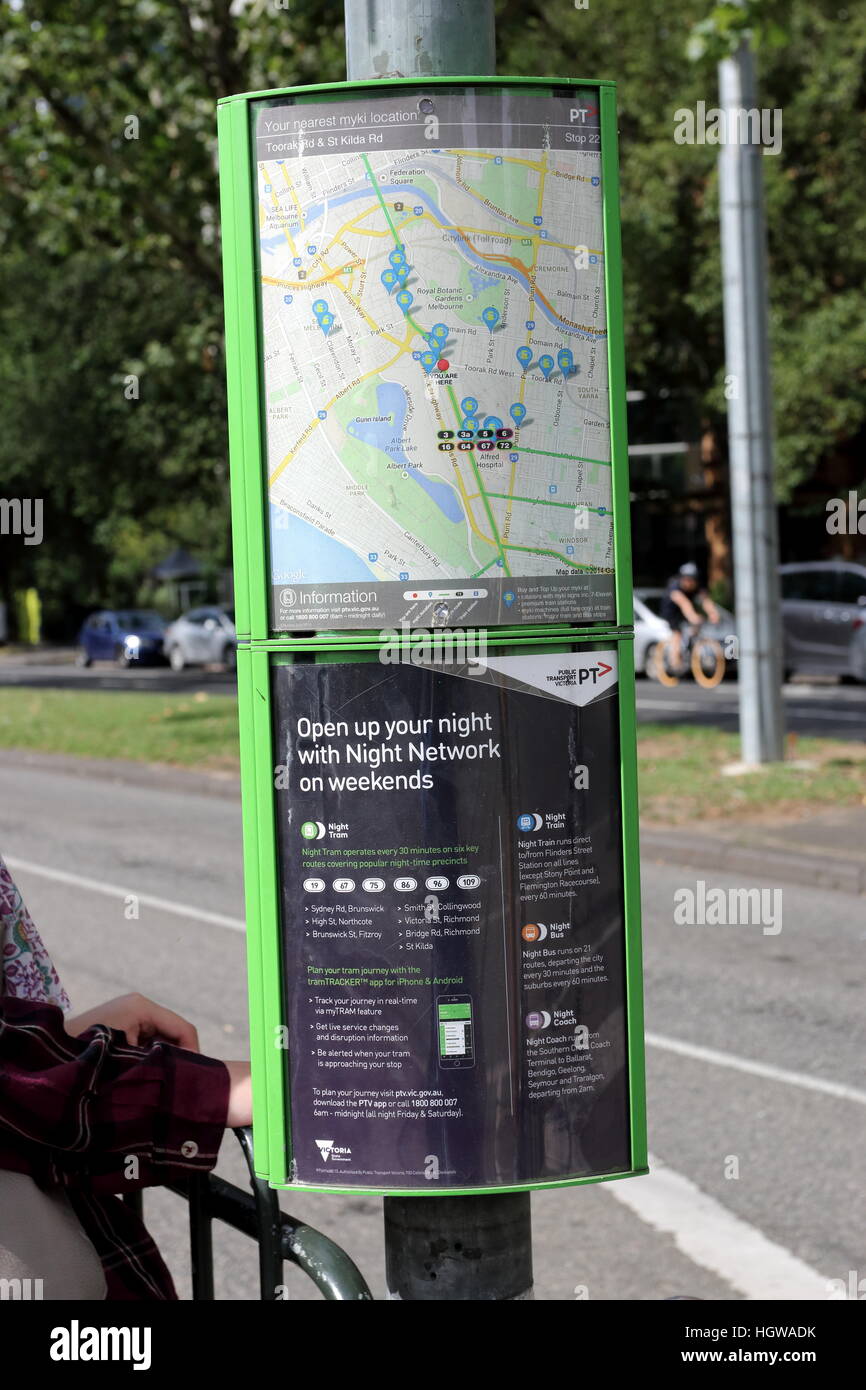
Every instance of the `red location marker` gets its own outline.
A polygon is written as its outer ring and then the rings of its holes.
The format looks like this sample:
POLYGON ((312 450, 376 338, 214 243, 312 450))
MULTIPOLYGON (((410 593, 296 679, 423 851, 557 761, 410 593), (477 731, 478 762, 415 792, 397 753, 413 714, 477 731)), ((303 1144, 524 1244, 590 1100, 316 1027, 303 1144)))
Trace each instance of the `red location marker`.
POLYGON ((440 358, 437 364, 437 369, 441 371, 447 371, 450 365, 448 359, 440 358))

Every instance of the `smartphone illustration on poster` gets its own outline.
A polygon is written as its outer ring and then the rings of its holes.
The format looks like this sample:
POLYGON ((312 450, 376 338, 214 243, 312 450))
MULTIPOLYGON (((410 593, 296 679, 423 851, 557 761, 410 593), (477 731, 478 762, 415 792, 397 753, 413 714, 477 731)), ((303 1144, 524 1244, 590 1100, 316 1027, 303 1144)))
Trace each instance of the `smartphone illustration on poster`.
POLYGON ((474 1037, 471 997, 467 995, 448 995, 437 998, 437 1024, 439 1063, 440 1068, 449 1069, 473 1067, 475 1062, 474 1037))

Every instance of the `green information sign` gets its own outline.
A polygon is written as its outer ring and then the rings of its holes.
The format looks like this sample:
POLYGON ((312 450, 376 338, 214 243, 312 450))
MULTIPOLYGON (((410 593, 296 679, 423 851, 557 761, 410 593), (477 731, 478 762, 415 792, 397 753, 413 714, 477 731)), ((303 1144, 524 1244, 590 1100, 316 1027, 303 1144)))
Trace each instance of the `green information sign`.
POLYGON ((611 84, 504 79, 447 79, 315 87, 226 98, 219 114, 257 1171, 274 1184, 373 1191, 481 1191, 598 1180, 645 1170, 631 598, 614 91, 611 84))

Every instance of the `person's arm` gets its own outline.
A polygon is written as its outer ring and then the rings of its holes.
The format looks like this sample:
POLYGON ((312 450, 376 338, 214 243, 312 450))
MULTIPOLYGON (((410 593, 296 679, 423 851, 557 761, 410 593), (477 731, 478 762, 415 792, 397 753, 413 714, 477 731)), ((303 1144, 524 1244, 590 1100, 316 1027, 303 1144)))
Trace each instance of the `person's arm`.
POLYGON ((102 1191, 123 1191, 213 1168, 225 1125, 248 1123, 249 1076, 245 1064, 227 1064, 157 1039, 139 1048, 128 1043, 124 1034, 102 1023, 92 1024, 77 1038, 66 1031, 61 1010, 56 1006, 3 996, 0 1000, 0 1166, 18 1166, 7 1158, 23 1160, 23 1167, 50 1182, 72 1186, 80 1184, 102 1191))
POLYGON ((700 601, 703 609, 711 623, 716 624, 720 621, 720 617, 718 609, 711 598, 708 592, 704 590, 700 595, 700 601))
POLYGON ((683 614, 687 622, 693 625, 699 625, 701 621, 700 616, 686 594, 682 591, 678 589, 673 589, 670 594, 670 597, 683 614))

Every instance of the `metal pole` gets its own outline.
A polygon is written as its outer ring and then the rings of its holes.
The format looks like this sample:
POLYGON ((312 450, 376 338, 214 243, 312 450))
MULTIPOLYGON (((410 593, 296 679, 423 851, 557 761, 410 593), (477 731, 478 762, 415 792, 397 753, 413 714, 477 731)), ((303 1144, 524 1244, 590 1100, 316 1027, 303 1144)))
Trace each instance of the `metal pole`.
MULTIPOLYGON (((386 1273, 390 1297, 404 1300, 456 1300, 495 1301, 532 1297, 531 1218, 529 1193, 470 1197, 391 1197, 385 1199, 386 1273)), ((495 34, 493 0, 345 0, 348 80, 395 77, 482 76, 495 73, 495 34)))
POLYGON ((749 45, 744 41, 735 54, 719 63, 720 106, 724 113, 725 137, 719 160, 721 239, 723 267, 726 370, 729 380, 728 407, 734 573, 739 654, 739 700, 742 759, 747 766, 778 760, 784 757, 784 724, 781 691, 781 631, 779 601, 777 516, 773 492, 772 432, 767 299, 766 234, 763 199, 762 146, 747 139, 752 127, 740 128, 737 113, 756 110, 755 68, 749 45))
POLYGON ((495 73, 495 34, 493 0, 345 0, 347 76, 350 81, 371 78, 476 75, 489 75, 495 73))

